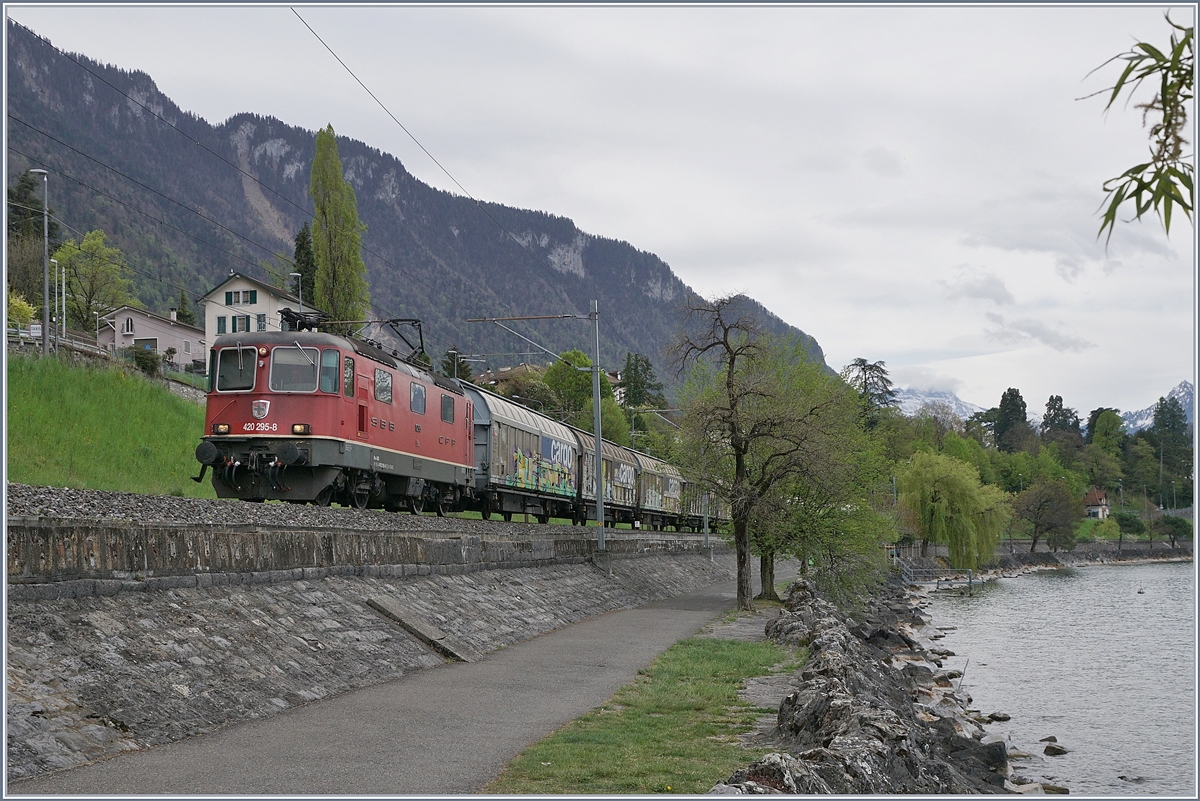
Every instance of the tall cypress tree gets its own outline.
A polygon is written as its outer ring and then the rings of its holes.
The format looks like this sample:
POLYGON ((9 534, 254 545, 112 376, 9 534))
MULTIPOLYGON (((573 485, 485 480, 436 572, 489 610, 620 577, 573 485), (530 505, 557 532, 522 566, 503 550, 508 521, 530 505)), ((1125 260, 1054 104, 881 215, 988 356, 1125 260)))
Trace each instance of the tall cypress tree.
MULTIPOLYGON (((365 267, 361 255, 361 238, 367 227, 358 220, 356 201, 353 189, 344 180, 342 166, 338 153, 334 129, 330 125, 317 133, 310 188, 314 204, 312 235, 316 272, 314 280, 313 304, 336 321, 357 321, 365 319, 369 309, 370 299, 365 267)), ((357 326, 344 324, 333 327, 348 334, 357 326)))
POLYGON ((312 306, 317 268, 314 252, 312 233, 306 221, 295 237, 295 243, 293 263, 296 272, 301 274, 301 299, 312 306))

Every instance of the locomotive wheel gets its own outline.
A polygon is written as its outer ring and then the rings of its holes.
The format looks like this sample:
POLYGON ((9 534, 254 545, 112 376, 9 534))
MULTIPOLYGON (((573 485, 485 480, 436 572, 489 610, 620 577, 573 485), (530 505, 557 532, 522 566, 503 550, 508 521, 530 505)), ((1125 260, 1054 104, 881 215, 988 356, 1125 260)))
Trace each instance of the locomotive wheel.
POLYGON ((436 511, 438 517, 446 517, 451 507, 451 498, 446 493, 442 493, 438 496, 436 511))
POLYGON ((370 498, 370 488, 360 488, 357 485, 350 490, 350 498, 355 508, 362 509, 366 509, 370 498))
POLYGON ((414 515, 419 515, 423 512, 424 504, 424 496, 417 496, 409 499, 408 506, 410 513, 414 515))

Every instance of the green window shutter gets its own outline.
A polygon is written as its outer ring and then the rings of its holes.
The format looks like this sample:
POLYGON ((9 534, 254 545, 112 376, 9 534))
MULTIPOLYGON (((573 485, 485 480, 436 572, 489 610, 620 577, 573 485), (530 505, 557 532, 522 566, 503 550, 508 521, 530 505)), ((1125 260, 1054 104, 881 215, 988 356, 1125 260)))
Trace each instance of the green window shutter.
POLYGON ((257 303, 257 290, 249 290, 249 299, 248 303, 252 305, 257 303))
POLYGON ((250 325, 250 319, 251 319, 249 315, 244 315, 243 318, 243 322, 242 331, 248 332, 251 330, 250 325))
POLYGON ((217 316, 217 334, 222 334, 226 333, 226 316, 217 316))
POLYGON ((232 298, 233 294, 232 291, 225 291, 225 305, 230 306, 234 303, 232 298))

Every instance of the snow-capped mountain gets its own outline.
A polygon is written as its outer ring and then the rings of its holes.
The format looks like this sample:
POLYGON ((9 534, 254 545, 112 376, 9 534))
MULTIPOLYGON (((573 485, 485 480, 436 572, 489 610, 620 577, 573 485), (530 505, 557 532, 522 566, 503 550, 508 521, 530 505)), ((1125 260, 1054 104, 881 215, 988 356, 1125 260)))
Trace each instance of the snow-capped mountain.
MULTIPOLYGON (((1157 400, 1149 406, 1140 410, 1128 412, 1124 412, 1121 416, 1125 423, 1126 429, 1130 434, 1153 425, 1153 413, 1157 400)), ((1189 424, 1194 426, 1194 388, 1191 382, 1184 380, 1168 393, 1167 398, 1175 397, 1183 407, 1189 424)))
POLYGON ((904 415, 909 416, 914 415, 920 408, 928 403, 947 404, 959 418, 965 420, 973 414, 986 410, 984 408, 964 401, 957 397, 954 393, 945 391, 931 391, 897 388, 895 400, 897 406, 904 415))

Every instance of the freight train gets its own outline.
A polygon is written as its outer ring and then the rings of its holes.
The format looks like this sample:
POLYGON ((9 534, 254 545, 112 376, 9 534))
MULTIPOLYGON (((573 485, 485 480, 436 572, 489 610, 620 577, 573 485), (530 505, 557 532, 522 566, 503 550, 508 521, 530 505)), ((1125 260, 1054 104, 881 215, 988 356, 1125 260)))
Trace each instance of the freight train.
MULTIPOLYGON (((320 316, 283 309, 281 330, 218 335, 210 351, 205 435, 194 453, 201 466, 198 482, 210 467, 216 496, 260 503, 269 499, 326 506, 332 504, 418 513, 430 508, 440 515, 469 510, 510 521, 514 514, 530 515, 543 524, 553 516, 581 524, 596 517, 594 436, 468 382, 443 377, 375 341, 319 331, 320 316)), ((601 440, 605 525, 700 531, 707 516, 714 525, 721 509, 673 466, 651 456, 601 440)))

